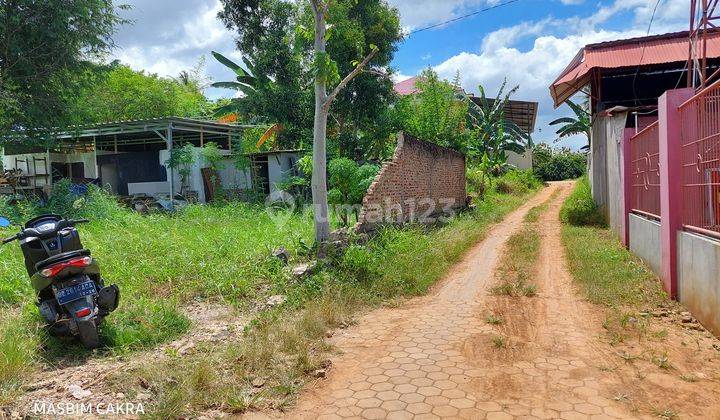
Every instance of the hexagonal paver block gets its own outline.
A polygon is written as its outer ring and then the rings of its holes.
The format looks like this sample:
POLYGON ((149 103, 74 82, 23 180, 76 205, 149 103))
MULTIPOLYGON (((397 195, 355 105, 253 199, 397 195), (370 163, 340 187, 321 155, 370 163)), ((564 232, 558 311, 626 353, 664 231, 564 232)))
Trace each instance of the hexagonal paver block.
POLYGON ((432 413, 439 416, 443 418, 453 418, 458 416, 459 410, 453 406, 446 405, 442 406, 435 406, 432 411, 432 413))
POLYGON ((370 388, 372 384, 368 382, 362 381, 364 382, 360 382, 352 383, 348 388, 354 391, 358 391, 365 390, 370 388))
POLYGON ((401 385, 396 385, 394 388, 395 391, 401 394, 406 394, 413 393, 417 391, 417 387, 415 385, 409 384, 399 384, 401 385))
POLYGON ((429 386, 433 385, 434 381, 428 378, 416 378, 410 381, 410 383, 419 387, 429 386))
POLYGON ((459 409, 475 407, 476 403, 473 401, 467 398, 458 398, 450 400, 450 405, 451 405, 459 409))
POLYGON ((404 410, 407 407, 407 403, 399 400, 395 400, 391 401, 384 401, 381 405, 381 407, 389 412, 398 411, 404 410))
POLYGON ((443 390, 447 390, 451 389, 456 388, 458 384, 454 382, 447 380, 439 380, 441 381, 436 381, 434 382, 434 386, 443 390))
POLYGON ((440 395, 442 391, 438 388, 431 386, 427 386, 425 387, 420 387, 417 392, 425 396, 436 396, 440 395))
POLYGON ((369 390, 364 390, 353 393, 353 397, 357 399, 361 399, 375 397, 377 393, 378 392, 371 389, 367 389, 369 390))
POLYGON ((386 391, 390 390, 394 388, 395 384, 392 383, 388 381, 389 382, 385 382, 374 384, 372 385, 370 389, 376 391, 380 392, 381 391, 386 391))
POLYGON ((383 419, 387 417, 387 412, 384 410, 380 408, 370 408, 372 409, 367 409, 362 412, 362 416, 366 419, 383 419))
POLYGON ((450 378, 450 375, 444 372, 437 371, 439 372, 434 372, 428 373, 427 377, 430 379, 435 380, 446 380, 450 378))
POLYGON ((603 410, 599 407, 595 405, 587 403, 581 403, 574 406, 575 410, 581 413, 590 415, 593 414, 601 414, 603 410))
POLYGON ((375 408, 379 407, 382 403, 381 399, 375 398, 366 398, 358 401, 357 406, 363 408, 375 408))
POLYGON ((376 397, 383 401, 387 401, 396 400, 400 397, 400 393, 399 393, 395 391, 388 390, 390 391, 386 391, 378 392, 376 396, 376 397))
POLYGON ((512 420, 515 418, 511 415, 503 412, 488 412, 486 418, 488 420, 512 420))
POLYGON ((422 402, 418 402, 416 403, 412 403, 407 405, 406 410, 409 412, 417 415, 422 414, 430 413, 432 410, 432 406, 426 403, 422 402))
POLYGON ((400 401, 406 402, 410 404, 412 403, 416 403, 424 401, 425 398, 426 397, 418 393, 407 393, 402 395, 401 394, 400 401))

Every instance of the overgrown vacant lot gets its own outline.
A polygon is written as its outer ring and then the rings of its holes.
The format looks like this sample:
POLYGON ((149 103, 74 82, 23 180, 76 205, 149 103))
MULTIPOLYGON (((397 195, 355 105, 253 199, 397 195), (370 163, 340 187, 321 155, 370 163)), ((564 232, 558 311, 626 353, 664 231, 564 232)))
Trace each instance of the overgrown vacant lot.
MULTIPOLYGON (((107 318, 102 333, 106 347, 89 354, 72 341, 62 341, 45 335, 17 244, 1 248, 0 253, 0 346, 5 357, 0 359, 0 406, 16 400, 39 367, 121 355, 155 347, 182 336, 194 327, 187 314, 192 305, 218 304, 248 314, 252 321, 240 339, 206 348, 201 342, 186 356, 173 355, 162 362, 156 360, 113 377, 106 385, 133 398, 142 390, 137 387, 138 377, 150 385, 155 408, 163 407, 162 414, 172 417, 217 408, 235 412, 255 407, 283 407, 314 371, 323 367, 328 350, 322 340, 329 329, 349 324, 357 310, 380 304, 396 297, 423 294, 486 232, 488 227, 524 201, 540 185, 529 176, 510 174, 501 182, 502 188, 489 188, 473 210, 464 212, 447 224, 430 227, 385 228, 365 244, 353 243, 343 252, 333 253, 309 276, 298 281, 271 251, 283 245, 291 255, 291 264, 311 260, 312 224, 310 215, 294 214, 278 225, 262 207, 244 204, 190 207, 175 215, 139 215, 107 203, 87 203, 92 223, 79 227, 84 244, 100 262, 104 277, 120 286, 122 293, 121 307, 107 318), (270 309, 262 309, 269 295, 286 295, 287 303, 270 309), (208 382, 188 373, 189 369, 214 380, 208 382)), ((13 230, 0 231, 0 236, 9 235, 13 230)))

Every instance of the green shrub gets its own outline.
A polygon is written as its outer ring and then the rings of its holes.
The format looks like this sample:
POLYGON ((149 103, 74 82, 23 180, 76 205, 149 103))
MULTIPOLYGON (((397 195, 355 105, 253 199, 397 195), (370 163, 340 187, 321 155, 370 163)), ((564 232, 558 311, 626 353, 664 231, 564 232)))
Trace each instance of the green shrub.
POLYGON ((553 150, 549 145, 540 142, 533 150, 533 169, 536 175, 541 179, 545 181, 554 181, 577 178, 583 175, 586 171, 587 157, 585 153, 572 151, 566 148, 557 149, 553 150))
POLYGON ((349 206, 361 204, 364 196, 380 170, 379 166, 371 164, 365 164, 361 166, 356 162, 347 158, 336 158, 331 160, 328 165, 328 200, 330 204, 336 205, 335 210, 344 226, 348 226, 350 222, 350 215, 348 211, 340 207, 349 205, 349 206))
POLYGON ((472 168, 468 168, 466 175, 466 181, 468 193, 474 196, 481 197, 485 194, 487 188, 486 183, 486 179, 483 172, 481 170, 472 168))
POLYGON ((535 175, 532 170, 510 170, 500 178, 506 181, 511 185, 513 191, 512 192, 516 194, 524 194, 532 190, 538 189, 543 184, 535 175))
POLYGON ((495 187, 496 191, 503 194, 509 194, 513 193, 514 189, 512 185, 507 181, 503 179, 500 179, 496 182, 495 187))
POLYGON ((605 226, 605 220, 603 216, 599 211, 592 197, 591 189, 587 177, 583 177, 576 185, 572 193, 563 204, 560 215, 563 222, 575 226, 605 226))
POLYGON ((38 198, 21 199, 16 201, 5 197, 0 197, 0 216, 8 218, 15 224, 22 224, 26 221, 41 214, 56 214, 69 218, 87 218, 92 220, 99 219, 105 220, 118 218, 129 213, 128 209, 122 208, 113 195, 95 185, 88 185, 85 193, 81 194, 73 190, 73 184, 68 180, 64 179, 54 184, 48 198, 44 202, 38 198))

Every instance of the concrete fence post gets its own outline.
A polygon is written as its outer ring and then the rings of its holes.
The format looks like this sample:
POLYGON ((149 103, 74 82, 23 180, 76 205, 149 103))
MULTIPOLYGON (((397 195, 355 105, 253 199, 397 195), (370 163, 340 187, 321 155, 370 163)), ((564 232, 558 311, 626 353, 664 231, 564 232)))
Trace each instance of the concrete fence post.
POLYGON ((681 227, 682 197, 681 178, 682 174, 681 145, 681 118, 678 107, 692 97, 694 93, 693 89, 668 90, 658 100, 659 136, 660 195, 661 209, 661 229, 660 233, 661 245, 661 275, 664 289, 673 300, 677 298, 678 279, 677 260, 677 235, 681 227))
POLYGON ((622 240, 623 245, 628 249, 630 245, 630 239, 629 216, 632 210, 631 206, 632 202, 631 197, 633 193, 632 188, 632 180, 631 176, 632 172, 632 160, 631 155, 630 140, 637 132, 636 128, 626 128, 623 133, 622 146, 622 158, 621 177, 623 188, 623 192, 622 196, 623 200, 622 207, 623 205, 622 229, 623 233, 622 240))

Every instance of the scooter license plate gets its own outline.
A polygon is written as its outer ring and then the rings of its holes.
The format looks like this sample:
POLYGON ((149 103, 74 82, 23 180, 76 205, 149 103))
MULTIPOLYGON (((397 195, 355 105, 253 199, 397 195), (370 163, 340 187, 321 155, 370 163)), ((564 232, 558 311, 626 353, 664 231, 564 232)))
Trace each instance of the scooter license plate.
POLYGON ((94 281, 87 281, 82 283, 72 286, 57 290, 55 294, 57 301, 61 306, 87 296, 93 295, 97 293, 94 281))

